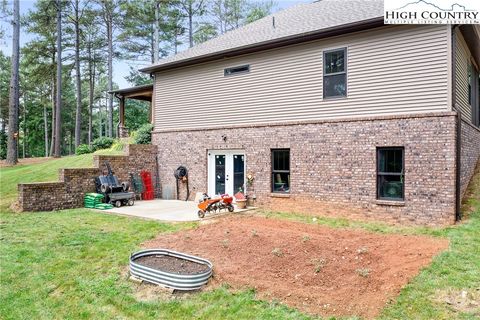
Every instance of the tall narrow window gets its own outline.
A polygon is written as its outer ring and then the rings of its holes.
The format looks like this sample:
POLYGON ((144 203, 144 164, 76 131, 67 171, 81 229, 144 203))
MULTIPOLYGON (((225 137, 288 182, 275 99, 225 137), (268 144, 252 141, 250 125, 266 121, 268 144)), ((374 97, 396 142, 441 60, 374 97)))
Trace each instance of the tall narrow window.
POLYGON ((469 63, 467 71, 468 83, 468 101, 471 106, 472 104, 472 92, 473 94, 472 87, 472 78, 473 80, 472 73, 472 65, 470 64, 469 63))
POLYGON ((477 91, 478 97, 477 95, 476 113, 476 118, 475 125, 480 128, 480 74, 477 80, 477 91))
POLYGON ((323 55, 323 97, 328 98, 343 97, 347 96, 347 78, 346 53, 346 48, 342 48, 340 49, 325 51, 323 55))
POLYGON ((245 192, 245 188, 244 184, 245 178, 245 156, 241 154, 239 155, 233 155, 234 180, 233 184, 234 184, 233 190, 234 194, 241 191, 241 192, 245 192))
POLYGON ((477 70, 472 66, 471 66, 469 70, 469 102, 471 106, 472 116, 472 122, 477 128, 480 124, 480 87, 479 74, 477 70))
POLYGON ((290 193, 290 149, 272 149, 271 153, 272 157, 272 192, 279 193, 290 193))
POLYGON ((377 148, 377 198, 383 200, 404 200, 404 147, 387 147, 385 148, 377 148))

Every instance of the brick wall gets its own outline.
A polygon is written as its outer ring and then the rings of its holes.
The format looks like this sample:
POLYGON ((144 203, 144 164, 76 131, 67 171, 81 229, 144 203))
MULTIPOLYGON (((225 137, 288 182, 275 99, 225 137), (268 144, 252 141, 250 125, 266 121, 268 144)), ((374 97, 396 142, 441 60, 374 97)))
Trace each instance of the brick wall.
MULTIPOLYGON (((453 223, 455 215, 455 143, 456 121, 454 112, 428 115, 366 118, 361 119, 304 123, 291 123, 278 125, 224 128, 201 130, 153 132, 153 144, 159 145, 160 174, 163 190, 175 190, 174 169, 183 164, 189 169, 189 178, 192 200, 196 192, 207 192, 207 151, 221 149, 245 149, 247 173, 253 173, 255 178, 253 187, 257 200, 256 205, 274 210, 291 211, 324 215, 369 218, 393 222, 440 225, 453 223), (376 201, 376 146, 405 146, 405 202, 386 205, 376 201), (291 194, 286 197, 276 197, 270 193, 271 177, 270 148, 290 148, 291 166, 291 194), (226 142, 221 138, 226 135, 226 142)), ((180 197, 185 197, 185 185, 181 184, 180 197)))
POLYGON ((129 172, 137 173, 143 170, 147 170, 151 172, 153 177, 156 169, 155 162, 155 156, 157 151, 157 147, 152 145, 127 145, 125 155, 117 156, 112 156, 94 155, 94 168, 60 169, 58 182, 33 183, 28 183, 18 184, 18 207, 20 211, 47 211, 82 207, 84 194, 95 190, 94 178, 101 174, 104 167, 104 162, 109 161, 112 168, 120 181, 129 181, 129 172))
POLYGON ((475 127, 471 124, 465 121, 462 121, 461 130, 461 160, 460 169, 461 180, 460 178, 461 186, 461 193, 463 197, 474 172, 476 165, 480 158, 480 129, 475 127))

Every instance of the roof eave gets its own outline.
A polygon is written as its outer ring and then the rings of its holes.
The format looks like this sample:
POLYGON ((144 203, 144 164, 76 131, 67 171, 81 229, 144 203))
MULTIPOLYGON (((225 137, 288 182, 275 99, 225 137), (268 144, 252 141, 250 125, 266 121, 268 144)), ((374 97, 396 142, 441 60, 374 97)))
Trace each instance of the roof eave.
POLYGON ((373 28, 379 27, 384 25, 384 16, 374 18, 314 31, 285 37, 262 42, 235 48, 204 55, 194 57, 159 65, 154 65, 144 68, 138 70, 145 73, 153 73, 167 70, 216 60, 255 52, 304 42, 326 38, 373 28))
POLYGON ((153 90, 153 84, 145 84, 147 85, 142 85, 126 88, 119 89, 110 91, 107 92, 110 94, 117 94, 121 95, 126 94, 138 92, 148 90, 153 90))

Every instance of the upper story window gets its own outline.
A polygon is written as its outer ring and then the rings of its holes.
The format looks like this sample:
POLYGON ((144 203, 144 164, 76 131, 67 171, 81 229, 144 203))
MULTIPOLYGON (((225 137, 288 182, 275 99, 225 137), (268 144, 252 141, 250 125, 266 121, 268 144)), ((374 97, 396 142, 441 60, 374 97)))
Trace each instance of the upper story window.
POLYGON ((472 87, 472 78, 473 80, 472 73, 472 66, 470 63, 468 66, 467 77, 468 75, 468 102, 471 106, 472 104, 472 92, 473 94, 472 87))
POLYGON ((476 126, 480 128, 480 74, 477 80, 477 104, 475 109, 474 107, 474 112, 476 108, 474 123, 476 126))
POLYGON ((324 51, 323 56, 323 97, 326 98, 347 97, 347 75, 346 56, 347 52, 346 48, 341 48, 332 50, 324 51))
POLYGON ((480 126, 480 82, 479 73, 472 64, 469 64, 468 69, 468 101, 471 107, 472 115, 472 123, 478 127, 480 126))
POLYGON ((250 65, 241 65, 243 66, 239 66, 227 68, 224 69, 224 76, 232 75, 237 74, 244 73, 248 73, 250 70, 250 65))

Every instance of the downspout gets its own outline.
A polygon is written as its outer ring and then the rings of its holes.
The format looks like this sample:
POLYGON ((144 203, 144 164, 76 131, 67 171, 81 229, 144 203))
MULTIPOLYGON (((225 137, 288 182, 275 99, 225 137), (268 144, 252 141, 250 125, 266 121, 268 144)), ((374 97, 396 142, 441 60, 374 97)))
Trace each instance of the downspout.
POLYGON ((452 53, 451 55, 452 59, 451 63, 452 69, 452 83, 451 81, 452 89, 452 110, 456 110, 457 114, 456 139, 456 158, 455 156, 456 166, 455 197, 455 221, 457 222, 462 219, 461 206, 461 127, 462 123, 461 114, 460 110, 457 110, 456 105, 456 45, 457 47, 456 38, 456 30, 458 27, 458 25, 453 25, 452 28, 451 43, 452 41, 452 53))

